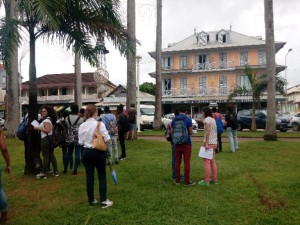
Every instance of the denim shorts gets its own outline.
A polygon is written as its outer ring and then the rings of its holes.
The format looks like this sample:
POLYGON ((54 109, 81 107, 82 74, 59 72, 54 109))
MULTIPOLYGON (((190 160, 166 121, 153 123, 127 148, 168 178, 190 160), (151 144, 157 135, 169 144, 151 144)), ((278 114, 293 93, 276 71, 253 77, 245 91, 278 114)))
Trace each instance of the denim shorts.
POLYGON ((134 123, 130 124, 130 129, 131 131, 135 131, 137 126, 136 125, 135 123, 133 124, 134 123))

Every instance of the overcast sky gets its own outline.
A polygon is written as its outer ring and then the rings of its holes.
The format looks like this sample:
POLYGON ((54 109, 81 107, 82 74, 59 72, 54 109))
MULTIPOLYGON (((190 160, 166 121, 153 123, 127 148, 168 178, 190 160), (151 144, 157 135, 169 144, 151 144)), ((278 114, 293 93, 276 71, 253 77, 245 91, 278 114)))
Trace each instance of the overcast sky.
MULTIPOLYGON (((178 42, 188 37, 194 33, 194 27, 198 32, 202 31, 212 31, 224 29, 229 29, 231 24, 233 31, 251 36, 262 36, 265 40, 264 11, 263 0, 253 0, 249 1, 241 0, 212 0, 208 1, 192 0, 163 0, 162 48, 166 48, 168 43, 178 42)), ((273 0, 274 11, 275 41, 281 41, 287 43, 276 55, 276 64, 285 65, 286 58, 288 68, 286 72, 288 80, 288 86, 290 87, 300 83, 300 0, 273 0), (286 57, 289 48, 293 49, 286 57)), ((138 54, 142 56, 140 67, 140 84, 147 81, 155 83, 155 80, 148 75, 151 72, 155 71, 155 63, 148 53, 155 50, 156 16, 156 0, 136 0, 136 31, 137 39, 141 42, 141 46, 138 46, 138 54)), ((36 61, 37 75, 39 77, 43 75, 57 73, 69 73, 74 72, 74 58, 72 54, 62 50, 58 47, 39 42, 36 49, 37 53, 36 61)), ((107 48, 111 51, 107 56, 107 69, 110 75, 110 80, 116 85, 126 85, 126 60, 107 42, 107 48)), ((22 61, 22 75, 25 81, 28 80, 29 53, 27 53, 22 61)), ((93 72, 97 69, 91 67, 82 60, 82 72, 93 72)), ((125 14, 127 0, 121 0, 124 14, 125 14)), ((20 50, 20 56, 22 51, 26 52, 26 47, 20 50)), ((126 15, 123 15, 124 21, 126 24, 126 15)), ((280 74, 285 77, 285 71, 280 74)))

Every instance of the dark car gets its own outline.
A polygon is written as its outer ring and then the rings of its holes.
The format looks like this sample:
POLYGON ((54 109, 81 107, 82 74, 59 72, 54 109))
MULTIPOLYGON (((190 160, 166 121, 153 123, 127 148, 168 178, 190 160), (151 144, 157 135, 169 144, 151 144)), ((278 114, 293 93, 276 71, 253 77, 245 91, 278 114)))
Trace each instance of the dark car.
MULTIPOLYGON (((252 119, 252 109, 248 110, 242 110, 237 113, 237 120, 239 124, 239 126, 237 130, 241 131, 244 129, 251 129, 252 119)), ((264 129, 266 128, 266 124, 267 112, 266 110, 256 110, 255 113, 256 128, 259 129, 264 129)), ((284 132, 291 128, 290 127, 289 121, 281 118, 276 118, 276 129, 282 131, 280 132, 284 132)))

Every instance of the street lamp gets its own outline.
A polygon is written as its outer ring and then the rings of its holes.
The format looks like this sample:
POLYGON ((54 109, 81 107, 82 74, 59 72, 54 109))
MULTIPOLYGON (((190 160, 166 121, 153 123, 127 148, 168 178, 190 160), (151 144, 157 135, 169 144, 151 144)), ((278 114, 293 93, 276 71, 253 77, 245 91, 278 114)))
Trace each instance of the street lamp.
MULTIPOLYGON (((286 84, 285 88, 286 94, 287 96, 287 83, 288 85, 287 78, 287 55, 290 54, 288 53, 292 51, 292 48, 290 48, 287 53, 285 57, 285 76, 286 84)), ((286 95, 285 104, 285 108, 286 114, 288 112, 287 107, 287 98, 288 98, 286 95)))
POLYGON ((137 100, 137 130, 138 128, 137 132, 140 132, 140 98, 139 93, 140 95, 139 86, 140 70, 140 62, 142 58, 142 56, 138 55, 136 55, 137 67, 137 92, 136 96, 137 100))

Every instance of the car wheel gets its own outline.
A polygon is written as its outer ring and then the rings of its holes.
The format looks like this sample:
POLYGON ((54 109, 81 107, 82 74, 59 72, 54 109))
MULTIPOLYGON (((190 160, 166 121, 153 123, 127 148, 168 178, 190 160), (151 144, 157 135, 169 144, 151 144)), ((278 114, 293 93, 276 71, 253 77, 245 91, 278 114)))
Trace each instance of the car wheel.
POLYGON ((237 131, 242 131, 243 129, 242 125, 239 121, 237 131))
POLYGON ((300 126, 298 125, 300 124, 294 123, 292 125, 292 130, 295 131, 299 131, 300 126))

